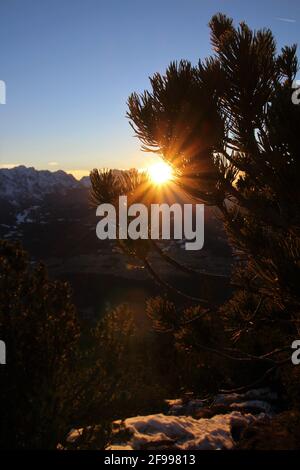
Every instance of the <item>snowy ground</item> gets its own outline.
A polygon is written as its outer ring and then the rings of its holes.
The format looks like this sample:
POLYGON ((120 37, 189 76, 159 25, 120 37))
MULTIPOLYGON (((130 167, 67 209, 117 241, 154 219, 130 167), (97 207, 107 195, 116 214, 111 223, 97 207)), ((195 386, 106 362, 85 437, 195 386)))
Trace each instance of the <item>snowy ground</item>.
POLYGON ((248 425, 260 418, 260 415, 256 417, 250 414, 243 415, 242 413, 234 411, 228 414, 218 415, 208 419, 200 419, 198 420, 188 416, 176 416, 160 414, 145 416, 140 416, 126 419, 123 424, 126 430, 128 430, 132 436, 128 442, 110 445, 108 450, 123 450, 162 449, 168 448, 182 450, 211 450, 224 449, 229 450, 234 448, 233 430, 240 432, 248 425))
MULTIPOLYGON (((276 410, 277 395, 267 389, 256 389, 243 394, 230 394, 218 395, 208 404, 206 400, 195 399, 191 400, 184 400, 180 399, 168 400, 169 410, 167 414, 162 413, 145 416, 137 416, 113 422, 113 437, 107 450, 137 450, 150 449, 159 450, 163 449, 186 450, 215 450, 222 449, 227 450, 234 449, 239 438, 243 432, 248 426, 274 414, 276 410)), ((82 429, 74 429, 68 435, 67 442, 75 443, 82 433, 82 429)))

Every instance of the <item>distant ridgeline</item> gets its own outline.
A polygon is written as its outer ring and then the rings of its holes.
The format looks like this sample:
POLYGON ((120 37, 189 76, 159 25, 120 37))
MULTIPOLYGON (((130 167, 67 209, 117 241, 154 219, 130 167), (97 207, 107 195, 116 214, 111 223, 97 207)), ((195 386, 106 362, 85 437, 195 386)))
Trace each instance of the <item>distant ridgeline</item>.
MULTIPOLYGON (((73 175, 62 170, 53 171, 45 170, 37 170, 32 167, 28 167, 22 165, 11 168, 0 168, 0 201, 6 201, 13 205, 24 205, 24 201, 37 201, 42 200, 45 195, 53 193, 65 194, 69 191, 86 189, 90 189, 90 176, 84 176, 78 181, 73 175)), ((123 172, 114 168, 112 171, 117 175, 123 172)))
POLYGON ((73 175, 67 173, 61 170, 52 172, 47 170, 37 170, 32 167, 18 166, 10 169, 0 168, 0 199, 8 202, 13 205, 22 205, 26 200, 39 201, 47 194, 54 193, 64 193, 69 190, 80 189, 85 188, 89 186, 89 177, 84 177, 79 181, 75 179, 73 175))

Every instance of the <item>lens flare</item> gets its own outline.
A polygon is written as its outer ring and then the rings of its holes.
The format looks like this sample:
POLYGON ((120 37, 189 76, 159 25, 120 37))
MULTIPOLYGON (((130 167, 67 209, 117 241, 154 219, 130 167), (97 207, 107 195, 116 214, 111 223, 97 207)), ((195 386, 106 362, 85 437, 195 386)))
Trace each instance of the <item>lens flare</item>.
POLYGON ((172 180, 173 176, 173 171, 171 166, 167 163, 163 161, 158 161, 160 162, 155 163, 150 166, 149 166, 147 170, 150 178, 153 184, 158 185, 162 185, 172 180))

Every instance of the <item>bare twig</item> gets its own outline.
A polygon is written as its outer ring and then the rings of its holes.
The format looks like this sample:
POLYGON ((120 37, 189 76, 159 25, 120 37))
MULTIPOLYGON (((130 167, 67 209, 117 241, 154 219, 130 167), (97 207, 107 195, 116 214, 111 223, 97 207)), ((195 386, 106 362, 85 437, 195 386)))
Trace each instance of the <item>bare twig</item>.
POLYGON ((260 378, 253 382, 248 384, 248 385, 235 388, 230 390, 226 389, 220 390, 220 392, 226 394, 235 393, 239 393, 244 392, 250 389, 259 385, 276 370, 286 364, 290 362, 290 358, 287 359, 282 361, 278 363, 277 363, 266 371, 260 378))
POLYGON ((193 275, 207 279, 213 279, 211 278, 220 279, 229 279, 229 276, 223 275, 221 274, 203 273, 199 271, 193 269, 186 265, 180 263, 176 260, 165 253, 158 245, 155 241, 151 239, 151 243, 153 247, 160 255, 163 259, 177 268, 184 272, 188 274, 193 275))
POLYGON ((156 280, 158 284, 164 286, 167 290, 171 291, 177 295, 185 298, 189 300, 189 301, 196 302, 201 304, 210 305, 208 301, 204 299, 192 296, 189 295, 176 288, 170 284, 166 281, 160 278, 160 277, 153 268, 150 263, 145 257, 143 261, 145 265, 152 277, 156 280))
POLYGON ((203 350, 216 354, 228 359, 240 362, 263 362, 275 365, 276 363, 277 362, 267 357, 261 356, 257 356, 242 352, 242 351, 231 349, 227 349, 223 348, 219 349, 214 348, 198 343, 196 343, 196 347, 203 350), (234 356, 230 353, 235 353, 240 355, 239 357, 235 356, 234 356))

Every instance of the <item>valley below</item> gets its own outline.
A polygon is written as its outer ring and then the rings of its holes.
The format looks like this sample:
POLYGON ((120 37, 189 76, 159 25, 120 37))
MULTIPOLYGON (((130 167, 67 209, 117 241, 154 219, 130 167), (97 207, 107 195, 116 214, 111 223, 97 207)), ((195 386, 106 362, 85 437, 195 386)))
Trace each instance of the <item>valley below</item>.
MULTIPOLYGON (((96 215, 96 208, 91 205, 88 181, 74 183, 73 176, 70 180, 70 187, 62 186, 59 181, 54 186, 55 190, 48 192, 42 187, 37 191, 31 191, 28 185, 23 189, 24 197, 20 193, 18 184, 18 198, 14 197, 11 190, 0 188, 0 238, 21 243, 24 249, 29 253, 32 265, 41 262, 46 266, 51 278, 69 281, 73 292, 74 302, 82 318, 96 320, 106 311, 122 303, 128 303, 138 315, 144 316, 146 298, 161 293, 161 288, 142 264, 135 258, 125 255, 116 242, 112 240, 99 240, 96 235, 96 225, 99 219, 96 215)), ((203 249, 198 251, 185 251, 184 240, 158 241, 159 248, 170 257, 199 273, 195 276, 183 272, 164 260, 155 252, 150 256, 151 264, 162 280, 189 295, 201 297, 220 303, 230 294, 229 278, 233 263, 232 252, 217 216, 211 208, 205 208, 205 240, 203 249), (212 275, 207 279, 207 272, 212 275)), ((165 289, 171 297, 175 294, 172 290, 165 289)), ((40 178, 39 172, 34 171, 33 176, 40 178)), ((27 176, 30 169, 23 170, 27 176)))

